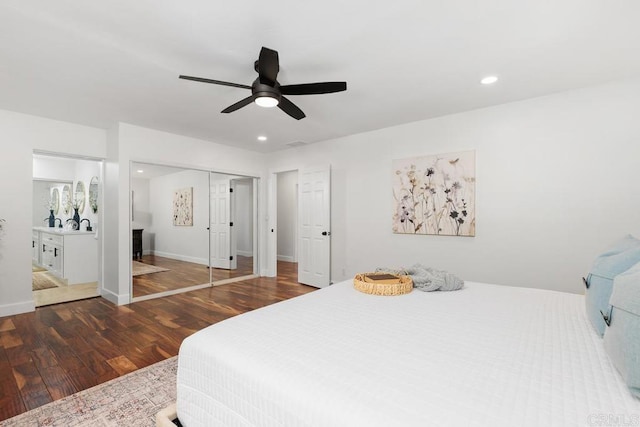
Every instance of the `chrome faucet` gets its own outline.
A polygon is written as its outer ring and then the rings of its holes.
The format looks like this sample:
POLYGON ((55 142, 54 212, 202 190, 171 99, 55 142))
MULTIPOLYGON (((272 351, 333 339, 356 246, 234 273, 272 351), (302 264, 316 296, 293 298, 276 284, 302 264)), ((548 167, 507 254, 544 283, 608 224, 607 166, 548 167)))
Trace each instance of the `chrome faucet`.
POLYGON ((89 232, 93 230, 92 229, 90 221, 88 218, 85 218, 80 221, 80 223, 87 221, 87 225, 86 230, 87 231, 89 232))
POLYGON ((57 227, 61 228, 63 227, 62 222, 63 221, 59 218, 55 218, 54 222, 54 226, 55 226, 55 222, 58 221, 60 221, 59 226, 57 227))

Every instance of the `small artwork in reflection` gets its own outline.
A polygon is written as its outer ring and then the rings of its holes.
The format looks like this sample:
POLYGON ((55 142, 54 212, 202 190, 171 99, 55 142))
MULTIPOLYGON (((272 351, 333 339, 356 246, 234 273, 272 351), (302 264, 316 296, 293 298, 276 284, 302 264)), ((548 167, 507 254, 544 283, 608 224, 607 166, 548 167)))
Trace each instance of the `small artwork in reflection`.
POLYGON ((460 152, 416 157, 393 161, 393 232, 400 234, 412 234, 466 236, 475 236, 476 221, 475 202, 475 151, 460 152))
POLYGON ((189 187, 174 191, 173 204, 173 222, 174 226, 193 226, 193 187, 189 187))

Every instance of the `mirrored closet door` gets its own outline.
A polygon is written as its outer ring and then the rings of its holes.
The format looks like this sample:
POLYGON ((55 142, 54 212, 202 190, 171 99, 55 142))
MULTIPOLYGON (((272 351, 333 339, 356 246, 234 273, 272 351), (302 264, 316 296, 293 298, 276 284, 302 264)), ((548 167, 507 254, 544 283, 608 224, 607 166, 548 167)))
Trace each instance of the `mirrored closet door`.
POLYGON ((253 275, 256 268, 254 261, 256 208, 255 197, 255 178, 210 173, 206 171, 142 163, 131 163, 131 227, 132 289, 133 301, 137 301, 216 285, 240 277, 253 275))

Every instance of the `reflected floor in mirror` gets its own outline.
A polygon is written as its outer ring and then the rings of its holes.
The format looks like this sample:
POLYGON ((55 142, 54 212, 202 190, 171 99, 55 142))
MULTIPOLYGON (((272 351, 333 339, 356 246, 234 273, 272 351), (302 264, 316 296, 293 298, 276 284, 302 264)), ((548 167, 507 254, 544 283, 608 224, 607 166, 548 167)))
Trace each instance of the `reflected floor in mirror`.
MULTIPOLYGON (((167 271, 150 272, 146 274, 138 274, 134 271, 133 284, 133 297, 139 297, 157 293, 175 290, 208 283, 209 279, 209 268, 205 265, 177 260, 153 255, 144 255, 138 262, 151 266, 159 267, 167 271)), ((249 275, 253 274, 253 257, 238 256, 237 269, 232 270, 218 269, 212 269, 212 277, 214 281, 249 275)))

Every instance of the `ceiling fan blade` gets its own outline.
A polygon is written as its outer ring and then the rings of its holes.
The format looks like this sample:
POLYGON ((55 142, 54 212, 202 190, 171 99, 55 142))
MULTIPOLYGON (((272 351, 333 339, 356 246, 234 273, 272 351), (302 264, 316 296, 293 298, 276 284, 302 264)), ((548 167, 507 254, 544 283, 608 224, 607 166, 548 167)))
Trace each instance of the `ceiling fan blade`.
POLYGON ((260 82, 264 84, 274 85, 279 71, 279 59, 277 51, 262 46, 259 56, 257 70, 260 77, 260 82))
POLYGON ((321 82, 319 83, 298 84, 281 86, 280 89, 281 93, 285 95, 299 95, 322 94, 332 93, 344 91, 348 88, 346 82, 321 82))
POLYGON ((228 82, 222 81, 203 78, 190 76, 180 75, 179 78, 189 80, 206 83, 228 86, 246 89, 251 89, 251 86, 228 82))
POLYGON ((230 106, 221 111, 221 113, 230 113, 248 105, 252 103, 253 102, 255 97, 252 95, 246 98, 245 98, 230 106))
POLYGON ((298 120, 302 119, 306 116, 302 110, 285 97, 281 97, 280 101, 278 105, 279 108, 290 116, 298 120))

